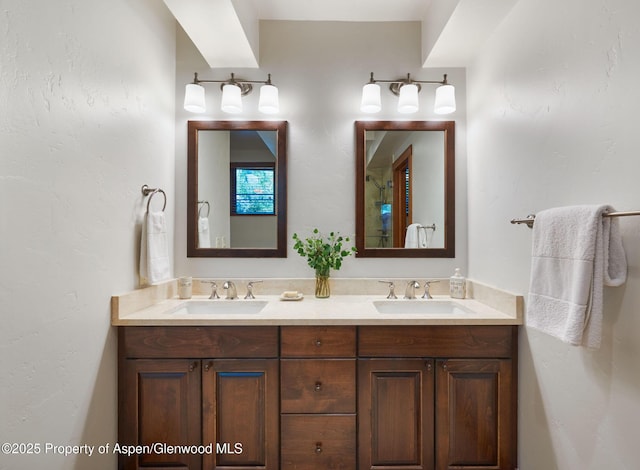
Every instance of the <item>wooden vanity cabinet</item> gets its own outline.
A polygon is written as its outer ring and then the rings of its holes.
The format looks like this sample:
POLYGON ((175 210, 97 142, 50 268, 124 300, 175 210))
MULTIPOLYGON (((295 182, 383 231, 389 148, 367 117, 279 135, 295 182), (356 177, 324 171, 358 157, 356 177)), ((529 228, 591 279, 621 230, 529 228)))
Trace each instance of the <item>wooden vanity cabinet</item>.
POLYGON ((517 327, 503 326, 364 326, 359 328, 358 391, 358 411, 359 469, 405 469, 448 470, 458 469, 493 470, 512 470, 516 467, 517 327))
POLYGON ((129 455, 119 454, 118 465, 119 469, 227 469, 279 469, 279 402, 278 327, 124 327, 119 329, 119 445, 124 446, 210 446, 211 452, 180 452, 164 447, 152 447, 151 453, 137 449, 129 455))
POLYGON ((119 456, 119 469, 170 469, 305 470, 310 469, 409 470, 512 470, 517 467, 516 447, 517 377, 517 326, 372 326, 119 327, 119 446, 168 445, 213 445, 213 453, 139 452, 119 456))

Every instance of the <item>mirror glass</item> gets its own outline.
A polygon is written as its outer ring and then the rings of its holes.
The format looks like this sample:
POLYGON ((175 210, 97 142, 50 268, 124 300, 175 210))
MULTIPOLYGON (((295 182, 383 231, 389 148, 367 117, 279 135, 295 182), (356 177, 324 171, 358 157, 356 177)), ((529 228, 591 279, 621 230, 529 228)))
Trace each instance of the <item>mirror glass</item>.
POLYGON ((188 121, 188 205, 187 256, 194 257, 286 257, 286 131, 287 125, 285 121, 188 121))
POLYGON ((455 168, 455 150, 454 121, 356 121, 356 245, 359 257, 455 257, 455 168))

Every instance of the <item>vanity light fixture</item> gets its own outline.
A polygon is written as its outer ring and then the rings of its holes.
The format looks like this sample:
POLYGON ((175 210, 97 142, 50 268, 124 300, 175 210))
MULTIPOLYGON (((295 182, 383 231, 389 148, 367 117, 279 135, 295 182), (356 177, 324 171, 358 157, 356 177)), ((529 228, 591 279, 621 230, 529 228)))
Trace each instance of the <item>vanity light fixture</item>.
POLYGON ((205 83, 220 83, 222 92, 221 106, 221 110, 228 113, 236 114, 242 112, 242 97, 250 93, 253 89, 253 84, 263 84, 260 88, 260 95, 258 108, 260 112, 267 114, 274 114, 279 112, 278 89, 271 82, 271 76, 269 73, 266 81, 259 81, 240 79, 235 77, 234 73, 231 73, 231 78, 227 80, 202 80, 198 78, 198 73, 195 73, 193 82, 186 85, 185 91, 184 108, 185 110, 196 113, 202 113, 206 111, 204 87, 200 84, 205 83))
POLYGON ((421 84, 439 84, 440 86, 436 89, 434 111, 437 114, 450 114, 456 110, 455 93, 455 87, 447 83, 447 74, 444 74, 443 80, 439 81, 431 81, 415 80, 411 78, 409 73, 405 78, 393 80, 380 80, 374 79, 374 73, 371 72, 370 80, 363 88, 361 106, 361 111, 367 113, 378 113, 381 109, 380 87, 377 83, 388 83, 390 91, 395 95, 399 97, 397 111, 404 114, 417 112, 419 108, 418 94, 421 89, 421 84))

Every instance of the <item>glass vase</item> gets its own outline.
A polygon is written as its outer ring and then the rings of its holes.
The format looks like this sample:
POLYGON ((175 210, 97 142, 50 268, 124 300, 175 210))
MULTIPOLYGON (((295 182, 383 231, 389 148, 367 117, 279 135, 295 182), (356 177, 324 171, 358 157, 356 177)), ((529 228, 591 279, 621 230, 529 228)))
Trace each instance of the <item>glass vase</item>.
POLYGON ((330 298, 330 277, 328 272, 324 272, 316 271, 315 298, 330 298))

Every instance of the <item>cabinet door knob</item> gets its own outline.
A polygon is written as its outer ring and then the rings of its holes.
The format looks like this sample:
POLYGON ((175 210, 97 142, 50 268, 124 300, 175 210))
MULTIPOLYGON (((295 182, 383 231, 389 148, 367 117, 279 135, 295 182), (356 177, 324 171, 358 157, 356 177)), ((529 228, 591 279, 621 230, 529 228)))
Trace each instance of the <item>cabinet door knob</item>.
POLYGON ((442 369, 446 371, 447 370, 447 366, 446 362, 444 362, 442 367, 444 368, 442 369))
POLYGON ((321 442, 317 442, 316 444, 315 453, 318 454, 322 453, 322 444, 321 442))
POLYGON ((322 389, 322 383, 320 382, 316 382, 315 385, 315 391, 321 391, 322 389))
POLYGON ((203 366, 204 371, 207 372, 209 371, 212 366, 212 362, 210 361, 203 366))
POLYGON ((197 368, 198 363, 194 361, 194 362, 189 365, 189 371, 192 372, 197 368))
POLYGON ((426 365, 426 367, 427 371, 431 371, 432 370, 432 366, 431 362, 427 362, 426 365))

